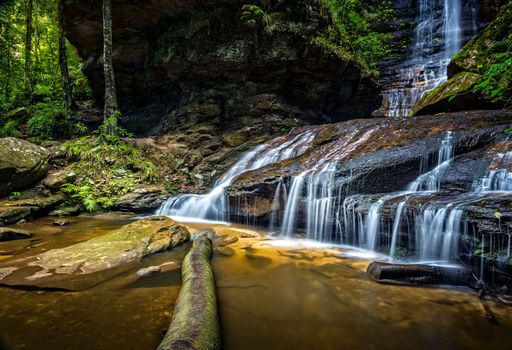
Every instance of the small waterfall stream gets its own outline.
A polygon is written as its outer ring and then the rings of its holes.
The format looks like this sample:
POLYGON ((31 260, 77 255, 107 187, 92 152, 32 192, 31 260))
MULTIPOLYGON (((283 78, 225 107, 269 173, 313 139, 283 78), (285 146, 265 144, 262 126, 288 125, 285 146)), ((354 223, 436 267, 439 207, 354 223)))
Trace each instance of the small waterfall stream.
MULTIPOLYGON (((383 93, 384 100, 383 105, 386 116, 395 117, 403 117, 408 116, 412 109, 424 94, 434 89, 447 80, 447 68, 451 59, 462 47, 464 40, 462 25, 463 10, 461 0, 420 0, 413 47, 411 56, 397 69, 395 82, 388 87, 383 93)), ((471 4, 469 18, 471 18, 473 35, 476 33, 476 4, 471 4)))
POLYGON ((189 194, 185 194, 169 198, 158 210, 155 214, 175 217, 184 217, 202 220, 212 220, 227 221, 228 205, 225 194, 225 190, 233 181, 239 175, 252 170, 258 169, 266 165, 298 156, 304 153, 310 145, 315 135, 312 131, 306 131, 296 135, 289 140, 285 137, 275 139, 265 144, 256 147, 244 154, 241 159, 237 162, 221 177, 217 181, 209 193, 201 195, 189 194))

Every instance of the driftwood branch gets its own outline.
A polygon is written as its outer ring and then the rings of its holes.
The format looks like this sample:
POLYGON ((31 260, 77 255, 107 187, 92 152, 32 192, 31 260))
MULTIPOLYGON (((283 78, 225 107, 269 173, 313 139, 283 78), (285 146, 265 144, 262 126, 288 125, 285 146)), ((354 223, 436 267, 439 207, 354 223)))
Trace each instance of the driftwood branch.
POLYGON ((184 259, 182 267, 182 286, 176 304, 170 327, 158 350, 211 350, 220 349, 220 329, 218 319, 216 296, 213 271, 210 262, 212 251, 212 240, 204 235, 196 239, 191 250, 184 259))

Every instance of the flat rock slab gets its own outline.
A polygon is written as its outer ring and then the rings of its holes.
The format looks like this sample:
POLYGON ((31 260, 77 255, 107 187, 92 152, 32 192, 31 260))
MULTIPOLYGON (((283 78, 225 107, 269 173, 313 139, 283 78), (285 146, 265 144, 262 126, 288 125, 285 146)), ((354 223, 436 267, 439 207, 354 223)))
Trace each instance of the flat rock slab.
POLYGON ((81 290, 89 288, 133 267, 145 256, 175 247, 189 240, 191 235, 186 227, 166 217, 152 217, 139 220, 101 236, 64 248, 51 250, 29 258, 13 261, 0 265, 0 284, 12 286, 25 287, 54 288, 70 290, 81 290))
POLYGON ((6 227, 0 227, 0 241, 8 241, 13 240, 30 238, 32 235, 30 232, 23 230, 6 227))

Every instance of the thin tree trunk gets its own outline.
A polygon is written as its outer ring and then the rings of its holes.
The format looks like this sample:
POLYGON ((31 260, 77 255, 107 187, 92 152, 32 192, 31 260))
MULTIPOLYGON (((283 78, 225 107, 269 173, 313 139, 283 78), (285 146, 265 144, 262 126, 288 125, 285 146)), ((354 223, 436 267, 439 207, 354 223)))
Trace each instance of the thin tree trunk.
POLYGON ((112 0, 103 0, 103 25, 104 47, 104 55, 103 60, 104 66, 105 88, 105 94, 104 117, 105 119, 113 117, 108 123, 106 132, 110 135, 114 135, 117 127, 117 118, 114 114, 118 108, 117 102, 113 63, 112 15, 112 0))
POLYGON ((27 0, 26 5, 26 25, 25 48, 25 67, 24 88, 26 96, 31 95, 33 85, 32 68, 32 52, 33 20, 33 16, 34 0, 27 0))
POLYGON ((68 111, 76 108, 75 102, 73 98, 72 90, 72 86, 70 81, 67 56, 65 36, 64 37, 64 32, 61 1, 59 1, 58 17, 59 33, 59 40, 58 44, 59 48, 59 62, 62 84, 63 92, 64 108, 68 111))
POLYGON ((10 15, 7 21, 6 21, 3 29, 3 33, 5 38, 5 48, 6 58, 5 65, 6 65, 5 69, 4 94, 4 101, 8 102, 10 99, 10 90, 11 74, 12 70, 11 65, 12 56, 11 52, 10 36, 11 22, 10 15))

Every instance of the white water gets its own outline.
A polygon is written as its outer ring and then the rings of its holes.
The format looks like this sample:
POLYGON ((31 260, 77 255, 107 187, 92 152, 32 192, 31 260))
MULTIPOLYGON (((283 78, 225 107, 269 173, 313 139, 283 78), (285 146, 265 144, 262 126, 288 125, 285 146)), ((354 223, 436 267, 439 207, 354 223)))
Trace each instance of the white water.
MULTIPOLYGON (((447 67, 452 57, 461 49, 463 40, 462 31, 462 6, 460 0, 445 0, 441 6, 441 0, 420 0, 419 5, 418 24, 416 28, 412 55, 402 66, 397 73, 399 77, 398 81, 394 86, 383 93, 386 115, 392 117, 403 117, 408 116, 412 109, 424 94, 436 88, 447 80, 447 67)), ((470 18, 475 18, 476 7, 472 4, 470 18)), ((476 21, 474 25, 474 33, 476 33, 476 21)))
POLYGON ((164 215, 173 217, 182 217, 223 221, 228 220, 228 202, 225 195, 226 188, 230 185, 236 177, 246 172, 257 169, 269 164, 295 157, 304 153, 311 144, 314 137, 314 133, 310 131, 304 131, 286 142, 286 137, 278 138, 266 144, 258 146, 248 152, 217 181, 210 192, 202 195, 188 194, 181 195, 169 198, 157 211, 155 215, 164 215))
POLYGON ((505 153, 498 153, 495 157, 491 165, 492 169, 488 170, 484 177, 476 182, 473 187, 476 192, 503 191, 512 191, 512 150, 505 153))
MULTIPOLYGON (((421 175, 416 180, 409 184, 406 191, 396 193, 384 196, 371 206, 365 221, 362 234, 366 243, 366 248, 374 250, 379 246, 380 236, 384 230, 380 227, 382 219, 381 211, 385 203, 390 200, 406 196, 398 205, 393 223, 389 253, 392 258, 396 256, 399 232, 405 205, 410 195, 416 194, 420 192, 429 192, 438 191, 440 186, 440 180, 446 169, 454 156, 453 133, 449 130, 442 141, 439 149, 437 153, 437 164, 432 170, 428 171, 428 166, 429 155, 427 154, 422 160, 420 168, 421 175)), ((419 256, 421 260, 438 258, 438 254, 432 249, 424 248, 431 243, 425 240, 428 237, 432 237, 436 234, 442 234, 445 232, 440 231, 440 226, 432 226, 428 220, 423 220, 424 223, 417 228, 423 232, 421 235, 416 235, 417 251, 424 251, 419 256), (433 230, 437 230, 434 234, 433 230)))

